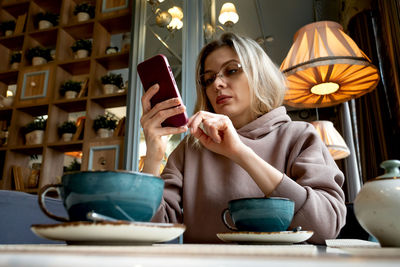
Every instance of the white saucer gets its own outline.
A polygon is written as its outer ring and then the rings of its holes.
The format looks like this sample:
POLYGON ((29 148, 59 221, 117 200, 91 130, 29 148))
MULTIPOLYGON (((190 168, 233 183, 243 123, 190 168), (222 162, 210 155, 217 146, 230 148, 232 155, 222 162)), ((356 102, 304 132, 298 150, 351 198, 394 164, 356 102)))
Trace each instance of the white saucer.
POLYGON ((56 224, 35 224, 31 226, 31 230, 40 237, 47 239, 54 240, 65 241, 69 244, 92 245, 129 245, 136 244, 138 245, 165 242, 172 240, 180 236, 186 229, 186 225, 180 224, 133 222, 118 221, 112 222, 89 222, 83 221, 81 222, 72 222, 56 224))
POLYGON ((225 242, 245 243, 252 244, 292 244, 306 241, 308 239, 313 235, 313 231, 296 231, 298 232, 290 231, 284 231, 280 232, 237 232, 221 233, 217 233, 218 238, 225 242))

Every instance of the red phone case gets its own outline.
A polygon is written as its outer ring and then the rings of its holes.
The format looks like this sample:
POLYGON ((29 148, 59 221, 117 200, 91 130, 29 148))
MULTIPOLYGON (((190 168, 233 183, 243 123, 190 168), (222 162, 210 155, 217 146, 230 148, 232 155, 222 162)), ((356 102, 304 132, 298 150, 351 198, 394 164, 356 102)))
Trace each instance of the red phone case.
MULTIPOLYGON (((153 96, 150 102, 153 108, 157 103, 164 101, 168 99, 177 97, 181 99, 180 93, 176 84, 175 79, 170 66, 167 59, 163 54, 159 54, 138 64, 137 70, 145 91, 146 91, 154 84, 158 83, 160 87, 159 91, 153 96)), ((163 127, 171 126, 172 127, 177 127, 182 126, 187 124, 188 118, 186 112, 167 118, 162 124, 163 127)))

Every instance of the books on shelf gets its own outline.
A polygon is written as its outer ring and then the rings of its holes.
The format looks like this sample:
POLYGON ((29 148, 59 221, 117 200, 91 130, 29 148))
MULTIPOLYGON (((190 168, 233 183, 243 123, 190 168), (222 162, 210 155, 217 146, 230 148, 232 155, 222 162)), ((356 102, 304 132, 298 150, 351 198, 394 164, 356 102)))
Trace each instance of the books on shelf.
POLYGON ((84 80, 81 85, 81 89, 77 96, 77 98, 80 98, 84 96, 88 87, 88 83, 89 79, 88 78, 84 80))
POLYGON ((82 139, 83 131, 84 130, 85 118, 84 116, 78 118, 76 123, 77 127, 77 129, 75 133, 72 138, 72 141, 76 141, 82 139))
POLYGON ((125 130, 125 125, 126 117, 124 117, 120 119, 115 130, 114 129, 114 133, 113 136, 115 137, 120 136, 124 136, 125 130))
POLYGON ((24 181, 22 173, 22 169, 20 166, 14 165, 12 167, 11 165, 13 179, 15 187, 15 190, 20 191, 24 191, 25 189, 24 181))
POLYGON ((23 32, 24 30, 27 14, 25 13, 26 14, 19 15, 17 19, 16 24, 14 31, 14 34, 18 34, 23 32))

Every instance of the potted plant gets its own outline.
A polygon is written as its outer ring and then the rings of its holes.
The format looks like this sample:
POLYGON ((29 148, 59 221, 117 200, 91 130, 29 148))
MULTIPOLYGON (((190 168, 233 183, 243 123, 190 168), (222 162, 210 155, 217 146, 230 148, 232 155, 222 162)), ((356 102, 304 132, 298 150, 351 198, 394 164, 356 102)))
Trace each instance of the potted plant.
POLYGON ((93 127, 99 137, 104 138, 111 137, 113 133, 113 130, 116 128, 117 124, 117 120, 113 118, 114 117, 110 114, 105 114, 107 115, 100 115, 94 120, 93 127))
POLYGON ((58 128, 58 132, 60 136, 64 142, 68 142, 72 140, 72 137, 75 132, 76 132, 77 128, 75 122, 71 121, 65 121, 65 122, 61 124, 58 128))
POLYGON ((65 96, 66 99, 69 99, 76 98, 77 94, 80 92, 81 88, 81 82, 74 81, 70 80, 69 80, 65 82, 60 86, 60 94, 61 96, 65 96))
POLYGON ((58 25, 59 15, 51 12, 40 12, 36 15, 36 19, 38 23, 38 27, 41 31, 41 29, 45 29, 58 25))
POLYGON ((123 85, 123 81, 122 76, 121 74, 108 73, 110 74, 105 75, 101 77, 101 82, 103 85, 103 89, 105 94, 109 94, 114 93, 119 89, 122 89, 123 85))
POLYGON ((91 52, 92 48, 92 41, 90 40, 78 39, 80 40, 75 41, 73 45, 74 46, 71 46, 72 51, 75 53, 75 58, 84 58, 89 56, 91 52))
POLYGON ((12 53, 12 54, 10 58, 10 65, 11 69, 13 69, 14 70, 19 68, 19 65, 21 61, 22 53, 20 52, 16 52, 12 53))
POLYGON ((32 65, 38 65, 45 64, 52 59, 50 51, 50 49, 39 46, 37 46, 27 50, 26 56, 28 60, 32 61, 32 65))
POLYGON ((42 118, 44 117, 38 116, 40 117, 35 118, 32 122, 28 123, 24 128, 25 137, 27 146, 28 145, 36 144, 40 144, 43 142, 44 132, 46 125, 47 119, 42 118))
POLYGON ((78 162, 77 159, 74 159, 69 165, 68 167, 64 167, 64 172, 67 172, 80 171, 81 165, 82 164, 78 162))
POLYGON ((106 54, 113 54, 118 52, 118 47, 116 46, 108 46, 105 51, 106 54))
POLYGON ((81 22, 89 20, 90 18, 94 18, 95 12, 95 7, 91 4, 87 2, 82 2, 84 3, 80 3, 75 6, 73 14, 77 17, 78 22, 81 22))
POLYGON ((16 23, 14 20, 9 20, 0 23, 0 28, 6 37, 12 35, 15 29, 16 23))

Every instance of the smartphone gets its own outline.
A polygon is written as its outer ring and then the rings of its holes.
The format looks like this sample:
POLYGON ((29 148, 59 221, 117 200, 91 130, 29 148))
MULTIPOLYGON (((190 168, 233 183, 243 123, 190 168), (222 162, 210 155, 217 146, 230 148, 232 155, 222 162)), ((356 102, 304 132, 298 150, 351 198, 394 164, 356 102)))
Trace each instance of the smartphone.
MULTIPOLYGON (((181 98, 173 73, 165 55, 159 54, 142 62, 137 65, 137 70, 145 91, 147 91, 151 86, 155 84, 159 84, 159 90, 150 100, 152 108, 158 103, 166 100, 172 98, 179 98, 182 102, 181 98)), ((162 123, 162 127, 177 127, 182 126, 187 124, 188 120, 187 114, 186 112, 178 114, 168 118, 162 123)))

